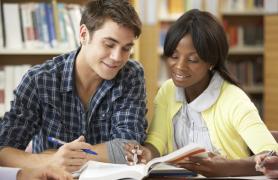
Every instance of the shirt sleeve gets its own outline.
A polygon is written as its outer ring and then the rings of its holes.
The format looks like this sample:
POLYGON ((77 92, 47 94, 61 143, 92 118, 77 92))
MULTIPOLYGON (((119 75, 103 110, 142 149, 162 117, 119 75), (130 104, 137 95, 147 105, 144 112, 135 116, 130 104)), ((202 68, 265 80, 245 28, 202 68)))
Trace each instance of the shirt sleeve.
POLYGON ((1 179, 10 180, 16 180, 17 178, 17 173, 19 172, 20 168, 14 168, 4 167, 0 167, 0 175, 1 179))
POLYGON ((154 108, 155 106, 154 112, 154 116, 150 124, 147 135, 146 143, 150 143, 151 144, 159 151, 160 155, 163 155, 169 153, 167 149, 167 144, 169 135, 169 131, 168 129, 169 125, 167 121, 167 116, 168 118, 167 112, 168 110, 166 104, 165 98, 166 94, 163 92, 163 88, 160 88, 160 89, 155 98, 154 103, 154 108))
POLYGON ((108 151, 108 156, 109 158, 111 163, 126 164, 125 156, 124 145, 124 144, 128 143, 132 143, 137 144, 139 143, 133 140, 119 139, 115 139, 107 142, 106 143, 108 151))
POLYGON ((39 131, 39 118, 38 114, 40 114, 38 111, 39 107, 35 83, 34 79, 26 73, 21 82, 18 86, 14 92, 14 99, 11 103, 11 107, 10 111, 6 112, 3 119, 0 123, 0 147, 8 146, 21 149, 25 149, 31 139, 36 132, 39 131))
POLYGON ((123 86, 123 91, 122 96, 117 99, 114 103, 113 107, 114 107, 112 118, 112 139, 118 138, 123 139, 134 140, 142 144, 146 138, 146 134, 147 122, 145 118, 146 112, 146 96, 144 75, 143 70, 141 66, 137 65, 136 70, 130 70, 124 74, 123 81, 122 80, 123 86))
POLYGON ((278 151, 278 146, 275 140, 268 129, 264 123, 261 119, 257 110, 255 106, 247 97, 243 98, 242 98, 234 103, 234 108, 232 108, 231 113, 231 118, 235 128, 236 128, 238 132, 252 152, 255 154, 259 153, 263 151, 267 151, 274 150, 278 151))

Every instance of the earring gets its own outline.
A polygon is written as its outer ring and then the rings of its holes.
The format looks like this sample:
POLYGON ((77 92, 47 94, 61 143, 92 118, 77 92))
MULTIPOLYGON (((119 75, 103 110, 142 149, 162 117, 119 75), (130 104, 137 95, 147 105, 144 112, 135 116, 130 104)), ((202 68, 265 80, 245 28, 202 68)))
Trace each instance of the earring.
POLYGON ((211 72, 213 70, 213 66, 210 66, 209 69, 211 72))

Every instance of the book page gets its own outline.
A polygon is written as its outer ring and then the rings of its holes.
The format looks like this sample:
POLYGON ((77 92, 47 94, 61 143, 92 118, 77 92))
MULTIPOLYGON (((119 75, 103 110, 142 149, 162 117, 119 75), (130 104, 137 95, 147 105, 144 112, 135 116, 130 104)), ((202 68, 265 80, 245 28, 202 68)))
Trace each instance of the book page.
POLYGON ((153 159, 146 164, 146 170, 148 173, 151 168, 152 170, 152 167, 161 162, 166 162, 174 164, 185 158, 196 155, 200 155, 205 157, 207 153, 205 149, 199 145, 197 144, 190 144, 188 145, 183 147, 167 155, 156 158, 153 159))
POLYGON ((92 180, 90 179, 99 180, 113 180, 130 178, 134 179, 139 180, 146 176, 145 171, 145 165, 143 164, 136 164, 138 165, 131 166, 124 164, 118 164, 106 163, 94 161, 89 161, 86 168, 84 169, 79 178, 79 180, 92 180))

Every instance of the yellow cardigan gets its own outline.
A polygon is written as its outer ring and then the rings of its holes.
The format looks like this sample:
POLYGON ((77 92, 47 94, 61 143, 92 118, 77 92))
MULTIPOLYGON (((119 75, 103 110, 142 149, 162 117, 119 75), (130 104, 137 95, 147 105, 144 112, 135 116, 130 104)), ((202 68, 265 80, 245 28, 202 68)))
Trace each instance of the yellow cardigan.
MULTIPOLYGON (((278 146, 275 140, 261 119, 256 108, 249 98, 241 89, 236 86, 224 81, 223 85, 222 85, 220 94, 216 102, 208 109, 202 112, 202 116, 206 123, 209 131, 209 133, 213 146, 220 150, 220 153, 230 159, 237 159, 250 156, 249 148, 255 154, 267 150, 274 150, 278 151, 278 146)), ((155 99, 155 114, 149 128, 146 142, 151 144, 157 148, 161 155, 164 155, 174 151, 174 147, 173 142, 174 138, 173 134, 173 123, 172 121, 174 116, 182 106, 182 103, 175 100, 175 96, 176 88, 172 80, 167 80, 160 89, 155 99)))

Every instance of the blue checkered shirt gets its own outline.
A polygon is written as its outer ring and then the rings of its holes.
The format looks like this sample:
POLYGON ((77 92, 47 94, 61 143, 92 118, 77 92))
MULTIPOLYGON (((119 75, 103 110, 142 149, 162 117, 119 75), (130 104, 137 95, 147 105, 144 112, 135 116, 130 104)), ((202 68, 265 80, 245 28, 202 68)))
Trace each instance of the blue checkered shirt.
POLYGON ((78 50, 54 58, 40 65, 36 65, 25 74, 21 82, 14 92, 14 100, 11 104, 11 110, 5 113, 3 120, 0 123, 0 147, 9 146, 21 149, 25 149, 31 139, 33 139, 33 152, 41 152, 49 148, 57 148, 57 145, 47 141, 47 136, 52 136, 67 142, 73 141, 81 135, 85 135, 86 141, 94 145, 108 141, 116 138, 134 140, 143 143, 146 137, 145 131, 147 126, 147 122, 145 118, 146 110, 146 97, 143 67, 136 61, 129 60, 114 79, 110 80, 104 80, 97 90, 95 94, 90 100, 87 112, 83 106, 75 88, 74 77, 74 64, 78 50))

